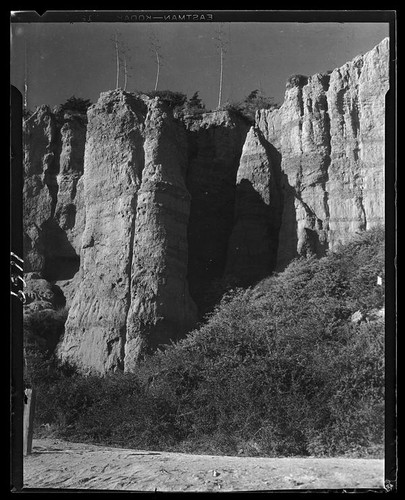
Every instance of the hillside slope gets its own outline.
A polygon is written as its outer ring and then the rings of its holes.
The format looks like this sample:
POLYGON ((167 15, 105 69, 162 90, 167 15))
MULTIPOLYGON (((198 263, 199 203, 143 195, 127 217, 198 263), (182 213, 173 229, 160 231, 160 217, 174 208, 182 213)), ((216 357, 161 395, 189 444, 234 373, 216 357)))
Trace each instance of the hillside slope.
POLYGON ((64 438, 143 448, 227 454, 245 453, 249 455, 382 455, 384 439, 384 288, 376 281, 379 275, 384 283, 384 231, 377 228, 365 232, 335 252, 320 259, 299 259, 290 264, 285 271, 266 279, 249 289, 237 289, 227 295, 203 325, 179 342, 165 346, 139 363, 138 370, 132 374, 112 374, 106 377, 57 376, 44 384, 38 404, 38 424, 48 423, 64 438))

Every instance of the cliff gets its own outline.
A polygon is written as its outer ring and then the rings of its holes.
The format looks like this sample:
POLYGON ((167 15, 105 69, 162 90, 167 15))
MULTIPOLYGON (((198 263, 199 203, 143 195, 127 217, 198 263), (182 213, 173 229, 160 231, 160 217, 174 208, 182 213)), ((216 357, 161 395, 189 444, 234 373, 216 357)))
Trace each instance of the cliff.
POLYGON ((87 118, 68 113, 62 117, 43 105, 25 123, 24 248, 29 296, 26 312, 43 307, 57 307, 66 303, 70 310, 58 351, 60 358, 76 364, 82 371, 134 370, 139 357, 190 331, 210 306, 216 289, 231 283, 247 286, 286 266, 295 256, 323 255, 356 233, 384 222, 384 147, 385 95, 388 89, 388 38, 372 50, 328 74, 291 77, 287 83, 284 103, 278 110, 258 110, 253 126, 234 112, 219 111, 176 119, 168 102, 118 90, 102 93, 97 103, 89 108, 87 118))
POLYGON ((367 229, 384 222, 384 204, 385 96, 388 89, 388 74, 389 40, 385 39, 372 50, 328 74, 319 74, 309 77, 298 76, 289 80, 283 105, 276 111, 257 111, 256 126, 267 142, 276 148, 279 154, 276 168, 280 170, 282 177, 281 188, 284 198, 282 220, 279 236, 277 267, 282 269, 294 257, 311 253, 322 256, 327 249, 334 249, 340 243, 346 242, 355 232, 367 229))

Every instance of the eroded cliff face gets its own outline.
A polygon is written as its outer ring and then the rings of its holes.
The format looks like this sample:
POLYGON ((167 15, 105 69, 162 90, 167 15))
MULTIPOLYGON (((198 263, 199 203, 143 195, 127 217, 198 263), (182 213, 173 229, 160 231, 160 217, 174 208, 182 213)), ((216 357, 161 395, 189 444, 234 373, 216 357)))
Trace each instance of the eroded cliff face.
POLYGON ((328 74, 292 78, 288 83, 284 102, 280 109, 273 111, 258 111, 256 118, 256 124, 266 140, 276 148, 280 155, 279 169, 282 175, 282 190, 284 198, 282 219, 279 236, 277 267, 282 268, 298 255, 316 254, 321 255, 328 249, 334 249, 337 244, 346 242, 356 231, 367 229, 384 221, 384 170, 385 98, 389 82, 389 42, 386 38, 374 49, 328 74))
POLYGON ((84 372, 133 371, 141 355, 188 333, 207 310, 208 298, 219 282, 249 285, 286 266, 296 256, 322 255, 355 233, 384 222, 384 131, 385 95, 388 89, 388 38, 368 53, 327 74, 289 78, 284 101, 279 110, 258 110, 253 127, 235 113, 220 111, 175 120, 171 108, 162 101, 117 90, 101 94, 99 101, 88 110, 88 125, 73 115, 58 116, 43 106, 25 124, 24 248, 29 295, 26 311, 57 307, 65 302, 70 309, 63 338, 58 347, 59 357, 78 366, 84 372))
POLYGON ((124 368, 124 354, 126 331, 126 321, 130 299, 130 275, 137 195, 141 183, 144 164, 143 150, 144 104, 123 93, 102 94, 97 104, 88 110, 87 140, 85 149, 83 187, 85 218, 85 227, 82 236, 80 259, 80 280, 76 289, 65 327, 65 335, 59 350, 59 356, 64 360, 77 364, 82 368, 90 367, 99 372, 124 368))
POLYGON ((190 196, 185 185, 187 162, 187 144, 184 127, 173 118, 172 111, 158 99, 138 98, 121 91, 103 93, 96 105, 89 109, 83 180, 84 189, 85 227, 82 238, 80 280, 73 299, 65 329, 65 335, 58 351, 61 359, 75 363, 84 370, 103 372, 116 369, 133 370, 140 356, 164 343, 186 334, 196 323, 196 307, 189 294, 187 279, 188 248, 187 243, 187 228, 190 208, 190 196))
POLYGON ((159 345, 183 336, 194 327, 197 317, 197 309, 189 293, 187 277, 188 252, 187 229, 190 211, 190 195, 185 184, 185 178, 187 166, 187 146, 184 127, 174 119, 171 110, 157 100, 152 100, 149 104, 144 126, 144 166, 141 183, 137 199, 135 225, 133 230, 132 261, 130 277, 130 301, 127 321, 125 355, 125 371, 132 371, 140 355, 155 349, 159 345))
MULTIPOLYGON (((23 199, 24 246, 25 272, 42 271, 45 265, 44 249, 41 240, 44 225, 53 215, 55 203, 49 173, 53 168, 56 146, 56 126, 55 119, 48 106, 41 106, 26 124, 24 130, 24 176, 23 199)), ((52 177, 56 177, 54 172, 52 177)))
MULTIPOLYGON (((69 284, 78 271, 81 236, 84 226, 84 214, 81 181, 86 133, 85 117, 66 113, 62 116, 53 112, 46 106, 41 106, 24 124, 24 165, 23 216, 24 266, 28 282, 38 276, 52 282, 55 289, 63 287, 65 291, 65 301, 70 302, 72 292, 69 288, 69 284)), ((32 287, 37 288, 37 283, 33 283, 32 287)))

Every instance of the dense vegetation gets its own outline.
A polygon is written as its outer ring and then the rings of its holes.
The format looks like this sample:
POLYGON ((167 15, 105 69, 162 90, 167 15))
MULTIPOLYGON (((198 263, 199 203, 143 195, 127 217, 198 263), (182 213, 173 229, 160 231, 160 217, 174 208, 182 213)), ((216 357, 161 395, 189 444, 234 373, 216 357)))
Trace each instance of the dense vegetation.
POLYGON ((61 112, 70 111, 75 112, 81 114, 86 114, 88 109, 92 104, 90 100, 77 97, 73 95, 73 96, 67 99, 65 103, 63 103, 60 107, 61 112))
POLYGON ((36 349, 43 353, 35 358, 33 372, 42 371, 42 379, 38 383, 36 431, 48 423, 54 435, 67 439, 132 447, 213 453, 280 456, 295 455, 326 455, 381 456, 383 449, 384 423, 384 324, 376 314, 384 305, 383 287, 377 284, 377 276, 384 276, 384 231, 375 228, 358 236, 349 244, 321 259, 297 259, 283 272, 269 277, 248 289, 236 289, 226 294, 201 327, 179 342, 166 347, 141 362, 136 373, 84 377, 57 365, 43 346, 35 346, 29 328, 26 337, 31 339, 30 354, 36 349), (350 317, 359 309, 364 315, 363 322, 353 322, 350 317))
MULTIPOLYGON (((63 372, 54 355, 55 349, 60 338, 64 331, 64 325, 66 321, 68 312, 66 308, 62 307, 56 310, 50 309, 45 309, 25 314, 23 319, 24 341, 24 352, 26 361, 25 374, 25 378, 27 385, 36 384, 41 384, 51 382, 57 371, 63 372)), ((75 371, 69 368, 70 374, 75 371)))
MULTIPOLYGON (((150 98, 158 98, 173 110, 174 117, 181 119, 187 117, 197 119, 204 113, 216 111, 228 111, 239 116, 251 124, 254 123, 256 111, 260 109, 276 109, 280 106, 275 104, 273 98, 265 96, 260 90, 256 89, 241 101, 227 102, 217 110, 208 110, 200 97, 197 90, 189 99, 185 93, 175 91, 165 90, 155 90, 146 92, 138 91, 131 93, 136 96, 146 95, 150 98)), ((90 100, 79 97, 73 95, 62 104, 55 106, 53 110, 55 113, 58 121, 62 124, 66 114, 73 116, 78 120, 85 124, 87 121, 87 110, 92 104, 90 100)), ((26 121, 34 113, 27 109, 23 109, 23 116, 26 121)))

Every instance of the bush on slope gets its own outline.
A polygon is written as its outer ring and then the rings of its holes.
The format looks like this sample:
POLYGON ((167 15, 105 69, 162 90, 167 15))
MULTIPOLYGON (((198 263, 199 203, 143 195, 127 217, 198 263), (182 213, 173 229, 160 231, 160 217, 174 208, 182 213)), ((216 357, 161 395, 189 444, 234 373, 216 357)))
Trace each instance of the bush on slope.
MULTIPOLYGON (((383 287, 377 285, 377 275, 384 276, 384 234, 381 228, 363 234, 324 259, 295 260, 285 271, 264 280, 248 290, 237 289, 227 294, 203 326, 181 341, 164 348, 142 362, 136 375, 112 375, 106 378, 78 377, 61 382, 48 389, 48 398, 52 397, 57 407, 63 403, 64 423, 58 425, 65 437, 94 440, 131 446, 231 454, 243 452, 252 455, 306 455, 377 454, 382 452, 384 429, 384 322, 379 320, 352 322, 351 315, 359 309, 366 317, 384 305, 383 287)), ((58 421, 57 415, 48 415, 48 420, 58 421)))

